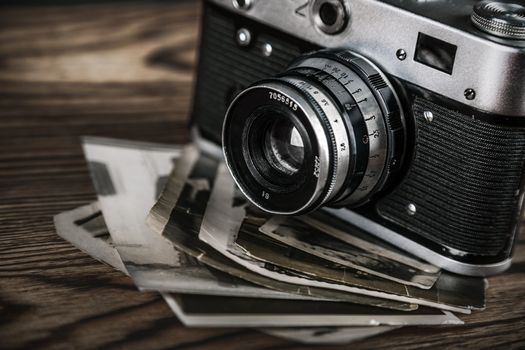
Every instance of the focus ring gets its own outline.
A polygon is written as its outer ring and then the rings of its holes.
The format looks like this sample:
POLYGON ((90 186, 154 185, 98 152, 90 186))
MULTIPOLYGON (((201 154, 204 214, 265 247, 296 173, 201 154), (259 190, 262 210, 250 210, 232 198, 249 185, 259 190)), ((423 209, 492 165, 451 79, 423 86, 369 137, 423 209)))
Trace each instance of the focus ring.
POLYGON ((301 77, 313 80, 325 87, 327 91, 339 104, 341 117, 349 134, 349 140, 352 165, 349 168, 348 176, 339 193, 335 194, 333 198, 336 201, 347 197, 358 186, 362 179, 366 170, 369 152, 368 144, 364 144, 360 141, 367 135, 367 129, 361 113, 354 98, 345 88, 341 82, 331 75, 320 69, 305 67, 297 67, 285 73, 288 77, 293 74, 301 77))
POLYGON ((361 182, 354 192, 345 198, 341 198, 338 202, 342 205, 360 205, 369 200, 371 195, 375 192, 384 174, 386 160, 388 149, 388 139, 386 127, 382 110, 379 106, 367 80, 358 75, 353 69, 344 63, 333 60, 326 57, 319 57, 311 55, 296 63, 295 67, 308 67, 320 69, 331 75, 342 83, 347 91, 352 95, 363 116, 368 132, 366 138, 361 141, 369 145, 369 155, 367 167, 365 174, 361 182))
POLYGON ((381 109, 387 138, 387 148, 385 166, 382 177, 379 182, 375 192, 381 190, 389 180, 392 180, 392 174, 399 171, 402 167, 406 158, 407 143, 406 132, 406 123, 400 101, 396 94, 394 89, 382 71, 370 61, 363 57, 345 50, 344 51, 328 52, 339 62, 350 65, 353 71, 369 84, 367 84, 375 98, 374 99, 381 109))

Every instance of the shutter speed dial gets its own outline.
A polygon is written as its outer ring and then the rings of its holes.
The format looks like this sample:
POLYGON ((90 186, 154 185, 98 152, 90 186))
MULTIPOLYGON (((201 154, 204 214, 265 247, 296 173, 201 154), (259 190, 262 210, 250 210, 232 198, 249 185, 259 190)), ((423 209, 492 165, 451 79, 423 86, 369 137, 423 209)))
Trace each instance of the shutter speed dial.
POLYGON ((474 7, 471 17, 471 21, 476 28, 486 33, 506 39, 521 40, 525 40, 525 6, 517 3, 509 3, 494 1, 489 1, 485 0, 477 3, 474 7))

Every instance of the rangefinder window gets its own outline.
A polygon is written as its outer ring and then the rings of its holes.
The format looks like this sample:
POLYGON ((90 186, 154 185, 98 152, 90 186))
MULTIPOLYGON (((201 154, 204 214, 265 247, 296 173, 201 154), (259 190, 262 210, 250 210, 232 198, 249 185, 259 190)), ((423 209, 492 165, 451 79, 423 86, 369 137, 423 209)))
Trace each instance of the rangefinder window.
POLYGON ((453 70, 454 62, 457 49, 457 46, 431 36, 419 32, 415 55, 415 61, 426 65, 451 75, 453 70))

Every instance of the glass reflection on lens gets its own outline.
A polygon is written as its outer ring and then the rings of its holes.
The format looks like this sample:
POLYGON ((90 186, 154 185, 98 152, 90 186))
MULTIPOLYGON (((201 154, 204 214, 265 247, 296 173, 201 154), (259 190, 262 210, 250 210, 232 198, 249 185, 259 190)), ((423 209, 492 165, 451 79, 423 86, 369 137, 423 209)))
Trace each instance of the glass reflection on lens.
POLYGON ((304 160, 304 147, 302 139, 298 131, 290 120, 282 116, 276 116, 274 120, 265 131, 264 143, 265 141, 264 150, 265 156, 269 164, 276 170, 286 175, 293 175, 298 172, 302 165, 304 160))

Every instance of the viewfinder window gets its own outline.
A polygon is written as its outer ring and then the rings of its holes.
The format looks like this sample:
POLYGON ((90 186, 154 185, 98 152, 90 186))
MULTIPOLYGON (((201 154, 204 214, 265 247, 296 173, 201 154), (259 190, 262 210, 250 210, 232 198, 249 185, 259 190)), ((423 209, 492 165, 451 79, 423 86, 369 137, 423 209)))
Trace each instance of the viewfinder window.
POLYGON ((419 33, 414 60, 451 75, 452 74, 455 57, 457 49, 457 46, 444 41, 422 33, 419 33))

